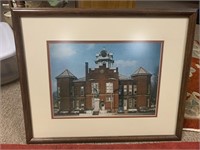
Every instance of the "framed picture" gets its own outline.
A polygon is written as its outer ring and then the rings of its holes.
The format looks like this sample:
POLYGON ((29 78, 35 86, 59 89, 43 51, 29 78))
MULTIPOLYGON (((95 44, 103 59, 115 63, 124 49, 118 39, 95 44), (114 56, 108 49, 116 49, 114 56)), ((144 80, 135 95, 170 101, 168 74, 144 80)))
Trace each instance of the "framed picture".
POLYGON ((56 9, 14 9, 12 12, 18 59, 22 97, 27 143, 52 143, 75 142, 119 142, 138 141, 161 140, 181 140, 184 109, 184 102, 186 94, 186 83, 189 72, 190 59, 192 50, 194 30, 196 18, 196 9, 176 10, 112 10, 56 9))
POLYGON ((47 41, 48 51, 48 59, 50 86, 50 90, 52 118, 103 118, 112 118, 116 117, 120 118, 133 117, 156 117, 157 115, 159 87, 163 45, 164 41, 83 41, 47 41), (75 63, 73 60, 79 60, 75 63))

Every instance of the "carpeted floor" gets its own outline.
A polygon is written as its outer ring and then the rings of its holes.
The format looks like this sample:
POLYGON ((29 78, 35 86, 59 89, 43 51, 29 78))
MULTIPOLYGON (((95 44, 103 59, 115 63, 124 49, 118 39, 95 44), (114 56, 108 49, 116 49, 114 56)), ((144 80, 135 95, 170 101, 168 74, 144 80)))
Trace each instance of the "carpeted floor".
MULTIPOLYGON (((0 110, 0 143, 3 144, 7 143, 12 144, 25 144, 25 132, 23 116, 22 105, 19 81, 15 81, 15 82, 5 85, 1 87, 1 91, 0 110)), ((183 131, 183 134, 182 141, 195 141, 200 142, 200 133, 196 132, 187 131, 183 131)))
POLYGON ((25 131, 23 117, 23 111, 22 106, 20 86, 18 81, 15 82, 1 87, 1 91, 0 110, 0 143, 21 143, 19 144, 25 143, 25 131))

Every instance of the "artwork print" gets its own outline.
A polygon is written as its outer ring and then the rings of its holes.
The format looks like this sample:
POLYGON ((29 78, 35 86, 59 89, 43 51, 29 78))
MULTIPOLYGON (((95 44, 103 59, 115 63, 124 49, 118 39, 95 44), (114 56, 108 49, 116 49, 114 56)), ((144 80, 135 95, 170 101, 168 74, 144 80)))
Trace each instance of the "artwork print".
POLYGON ((47 41, 49 70, 50 90, 52 118, 91 118, 136 117, 156 117, 159 109, 159 87, 161 75, 162 63, 162 53, 163 41, 84 41, 47 41))

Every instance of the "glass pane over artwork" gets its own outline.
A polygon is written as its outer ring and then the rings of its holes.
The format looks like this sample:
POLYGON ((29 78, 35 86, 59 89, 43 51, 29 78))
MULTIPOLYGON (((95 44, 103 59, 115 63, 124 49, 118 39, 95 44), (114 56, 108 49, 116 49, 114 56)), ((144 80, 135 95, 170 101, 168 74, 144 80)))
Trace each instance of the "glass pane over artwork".
POLYGON ((58 42, 60 41, 48 41, 49 63, 51 71, 50 76, 51 77, 52 101, 53 105, 52 110, 56 110, 53 117, 110 117, 143 116, 152 117, 156 116, 156 108, 158 104, 159 79, 160 75, 162 52, 162 41, 97 41, 99 42, 91 41, 86 42, 82 41, 71 42, 67 41, 58 42))

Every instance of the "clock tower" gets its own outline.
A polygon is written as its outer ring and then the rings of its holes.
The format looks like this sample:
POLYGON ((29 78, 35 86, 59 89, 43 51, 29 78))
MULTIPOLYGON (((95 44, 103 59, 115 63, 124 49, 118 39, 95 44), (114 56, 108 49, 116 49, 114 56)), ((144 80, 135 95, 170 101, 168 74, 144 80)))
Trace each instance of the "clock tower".
POLYGON ((97 67, 101 66, 106 65, 106 68, 111 68, 112 67, 114 62, 113 58, 113 54, 108 52, 104 47, 100 52, 101 53, 96 54, 96 59, 95 63, 97 64, 97 67))

